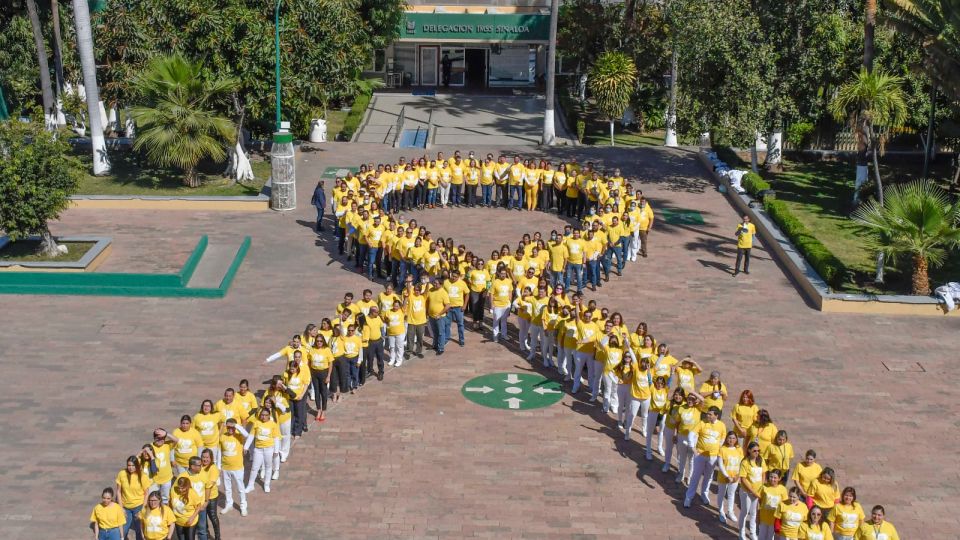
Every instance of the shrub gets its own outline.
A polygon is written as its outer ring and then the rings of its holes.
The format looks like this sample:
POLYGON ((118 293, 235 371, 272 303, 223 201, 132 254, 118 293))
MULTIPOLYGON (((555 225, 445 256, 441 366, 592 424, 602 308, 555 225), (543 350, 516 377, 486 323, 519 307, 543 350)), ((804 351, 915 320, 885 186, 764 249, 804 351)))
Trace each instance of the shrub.
POLYGON ((579 143, 584 141, 586 126, 586 122, 579 118, 576 122, 576 132, 579 143))
POLYGON ((791 144, 794 149, 803 149, 807 144, 810 137, 814 130, 814 125, 810 122, 796 122, 788 127, 787 132, 787 141, 791 144))
POLYGON ((747 192, 756 197, 758 193, 764 190, 771 189, 770 183, 766 181, 757 173, 749 172, 743 176, 741 183, 742 187, 747 190, 747 192))
POLYGON ((372 97, 372 91, 364 91, 357 95, 345 121, 342 129, 340 135, 343 140, 349 141, 358 128, 372 97))
POLYGON ((808 228, 791 213, 787 204, 782 201, 770 199, 764 201, 764 207, 773 220, 797 248, 812 267, 816 270, 823 280, 834 288, 840 288, 847 278, 847 270, 843 264, 825 245, 812 235, 808 228))

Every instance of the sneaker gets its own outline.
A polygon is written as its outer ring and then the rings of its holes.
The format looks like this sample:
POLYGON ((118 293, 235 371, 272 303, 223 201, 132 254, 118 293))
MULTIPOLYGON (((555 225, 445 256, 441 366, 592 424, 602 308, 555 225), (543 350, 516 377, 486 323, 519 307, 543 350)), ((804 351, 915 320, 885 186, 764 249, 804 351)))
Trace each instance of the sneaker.
POLYGON ((700 496, 702 502, 708 507, 711 503, 708 495, 701 493, 700 496))
POLYGON ((264 486, 264 492, 266 493, 270 493, 270 491, 271 491, 269 486, 264 486))
POLYGON ((726 524, 726 517, 723 515, 725 514, 719 514, 719 520, 721 524, 726 524))
POLYGON ((225 507, 220 510, 220 514, 225 514, 229 513, 232 509, 232 505, 233 505, 232 501, 231 501, 227 503, 225 507))
POLYGON ((683 507, 686 508, 690 508, 691 506, 691 502, 689 499, 685 499, 683 503, 683 507))
POLYGON ((646 453, 645 458, 648 461, 652 461, 653 459, 653 458, 652 454, 647 454, 646 453))
POLYGON ((727 518, 730 522, 735 524, 738 523, 738 518, 735 514, 731 513, 727 515, 727 518))
POLYGON ((248 514, 248 512, 246 508, 242 508, 240 512, 241 512, 241 516, 246 517, 248 514))
POLYGON ((279 470, 275 470, 272 475, 271 478, 273 480, 278 480, 279 478, 279 470))

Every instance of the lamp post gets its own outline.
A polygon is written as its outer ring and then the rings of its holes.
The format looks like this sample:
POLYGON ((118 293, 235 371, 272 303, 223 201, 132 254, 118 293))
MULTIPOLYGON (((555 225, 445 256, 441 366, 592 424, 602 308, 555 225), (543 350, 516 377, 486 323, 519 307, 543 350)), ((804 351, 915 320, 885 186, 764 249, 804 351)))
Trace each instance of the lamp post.
POLYGON ((275 10, 275 58, 276 112, 276 128, 273 138, 271 149, 271 188, 270 202, 272 210, 283 211, 288 211, 296 208, 295 160, 295 151, 293 143, 293 134, 289 132, 289 123, 281 121, 281 94, 279 12, 282 0, 277 0, 275 10))

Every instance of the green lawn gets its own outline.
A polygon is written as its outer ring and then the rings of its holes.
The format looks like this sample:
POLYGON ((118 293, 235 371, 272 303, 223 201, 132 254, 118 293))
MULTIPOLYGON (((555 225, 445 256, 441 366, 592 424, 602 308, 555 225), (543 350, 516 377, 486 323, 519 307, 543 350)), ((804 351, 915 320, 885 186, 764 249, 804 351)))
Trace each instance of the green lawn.
POLYGON ((67 254, 55 257, 50 257, 37 253, 40 246, 40 242, 36 240, 20 240, 22 241, 7 243, 0 251, 0 260, 5 261, 32 262, 75 262, 80 260, 95 244, 94 242, 60 242, 59 245, 64 245, 69 249, 67 254))
POLYGON ((327 119, 327 131, 328 141, 336 141, 338 135, 343 129, 348 113, 338 109, 334 110, 332 109, 327 111, 326 121, 327 119))
POLYGON ((185 187, 182 182, 182 173, 177 170, 152 166, 132 151, 110 153, 112 168, 110 176, 97 177, 90 174, 90 154, 81 155, 81 160, 86 168, 86 172, 79 183, 76 195, 144 195, 167 196, 249 196, 259 194, 264 184, 270 175, 270 162, 251 155, 251 163, 255 177, 253 181, 243 184, 229 185, 229 181, 220 174, 225 167, 225 163, 204 163, 199 167, 202 186, 195 188, 185 187))
MULTIPOLYGON (((851 163, 831 161, 807 162, 789 161, 784 163, 784 172, 765 175, 777 193, 777 198, 787 203, 796 217, 854 273, 853 279, 844 289, 849 292, 894 293, 909 293, 910 286, 908 269, 904 264, 886 265, 886 284, 880 289, 873 283, 876 253, 865 243, 866 230, 850 218, 854 168, 851 163)), ((886 183, 911 180, 921 174, 922 164, 905 161, 881 165, 882 176, 886 183)), ((956 281, 960 276, 960 253, 954 252, 943 267, 931 270, 931 283, 934 288, 946 281, 956 281)), ((948 173, 946 163, 934 170, 933 178, 941 181, 948 173)))
MULTIPOLYGON (((664 141, 665 133, 663 130, 657 130, 652 132, 644 133, 633 131, 621 131, 615 130, 614 137, 616 146, 634 147, 645 146, 662 146, 664 141)), ((588 122, 588 131, 585 135, 585 139, 584 144, 600 146, 610 146, 609 124, 602 124, 603 132, 590 129, 593 124, 588 122)))

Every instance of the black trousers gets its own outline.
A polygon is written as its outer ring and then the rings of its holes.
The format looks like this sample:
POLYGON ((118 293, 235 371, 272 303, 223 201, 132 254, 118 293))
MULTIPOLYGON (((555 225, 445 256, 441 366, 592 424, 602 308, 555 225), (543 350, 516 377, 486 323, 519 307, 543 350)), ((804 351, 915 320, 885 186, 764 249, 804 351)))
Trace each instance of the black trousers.
POLYGON ((220 494, 216 497, 209 499, 205 510, 207 517, 207 525, 214 530, 212 535, 210 535, 208 530, 208 538, 215 540, 221 540, 221 536, 218 505, 220 494))
POLYGON ((468 184, 463 187, 465 187, 465 203, 472 207, 476 205, 477 201, 477 193, 478 185, 470 185, 468 184))
POLYGON ((741 265, 741 261, 743 261, 743 266, 742 268, 744 272, 749 272, 750 256, 751 248, 737 248, 737 256, 734 270, 739 273, 741 265))
POLYGON ((175 527, 174 538, 177 540, 196 540, 197 534, 197 526, 191 526, 189 527, 177 525, 175 527))
POLYGON ((374 371, 374 362, 376 362, 377 370, 378 373, 384 373, 384 339, 380 338, 379 340, 369 342, 368 346, 364 349, 364 363, 366 364, 365 371, 368 376, 373 375, 374 371))
POLYGON ((502 184, 496 184, 497 199, 496 204, 505 208, 509 205, 509 187, 507 183, 502 184))
POLYGON ((486 303, 486 292, 475 292, 471 291, 469 297, 469 311, 474 322, 482 322, 484 317, 484 311, 486 303))
POLYGON ((327 404, 329 396, 329 386, 326 382, 326 377, 328 373, 326 370, 311 370, 312 381, 311 381, 314 391, 316 406, 318 411, 323 411, 327 410, 327 404))
POLYGON ((351 390, 349 381, 350 365, 351 359, 341 356, 335 360, 331 377, 331 381, 330 390, 333 392, 347 392, 351 390))
POLYGON ((291 399, 292 416, 291 427, 291 434, 294 436, 301 436, 306 425, 306 396, 304 396, 300 399, 291 399))
POLYGON ((566 206, 566 213, 567 217, 574 217, 577 212, 578 198, 576 197, 565 196, 566 206))

